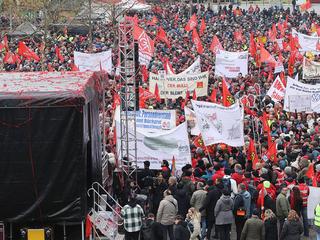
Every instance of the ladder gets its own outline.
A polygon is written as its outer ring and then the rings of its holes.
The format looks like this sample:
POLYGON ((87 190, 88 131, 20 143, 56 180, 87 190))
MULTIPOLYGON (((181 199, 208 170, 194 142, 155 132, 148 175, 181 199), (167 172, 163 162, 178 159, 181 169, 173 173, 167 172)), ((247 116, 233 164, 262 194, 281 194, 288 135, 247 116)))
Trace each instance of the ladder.
POLYGON ((89 213, 89 218, 92 223, 92 233, 90 239, 95 240, 110 240, 123 239, 123 236, 118 234, 118 226, 122 224, 123 220, 120 214, 122 207, 112 196, 111 194, 106 191, 100 183, 94 182, 87 192, 88 196, 93 198, 93 205, 89 213))

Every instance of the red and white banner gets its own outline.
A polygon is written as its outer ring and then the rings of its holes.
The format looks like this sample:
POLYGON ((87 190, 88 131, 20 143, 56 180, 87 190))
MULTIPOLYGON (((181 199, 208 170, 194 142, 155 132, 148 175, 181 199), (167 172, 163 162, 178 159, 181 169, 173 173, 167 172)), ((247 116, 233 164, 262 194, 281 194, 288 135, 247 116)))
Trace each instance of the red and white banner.
POLYGON ((101 52, 99 53, 95 53, 89 54, 91 53, 85 53, 74 51, 74 62, 77 67, 80 71, 98 71, 103 70, 109 73, 111 73, 113 69, 112 64, 112 53, 111 48, 110 50, 101 52))
POLYGON ((270 96, 273 101, 275 102, 279 102, 284 99, 285 93, 285 87, 282 82, 279 76, 277 76, 277 77, 274 81, 267 93, 266 95, 270 96))
POLYGON ((224 76, 228 78, 234 78, 238 77, 238 74, 241 73, 245 77, 248 73, 248 53, 247 51, 243 52, 230 52, 222 50, 218 50, 216 56, 215 74, 219 76, 224 76))
POLYGON ((292 29, 292 35, 293 37, 297 37, 300 45, 302 47, 298 50, 304 52, 309 51, 315 53, 320 53, 319 45, 320 39, 320 37, 309 36, 298 32, 294 29, 292 29))
POLYGON ((139 61, 140 65, 144 65, 148 66, 150 61, 152 58, 154 51, 154 42, 147 34, 144 29, 143 29, 136 25, 135 24, 133 34, 135 40, 137 40, 139 45, 139 61))

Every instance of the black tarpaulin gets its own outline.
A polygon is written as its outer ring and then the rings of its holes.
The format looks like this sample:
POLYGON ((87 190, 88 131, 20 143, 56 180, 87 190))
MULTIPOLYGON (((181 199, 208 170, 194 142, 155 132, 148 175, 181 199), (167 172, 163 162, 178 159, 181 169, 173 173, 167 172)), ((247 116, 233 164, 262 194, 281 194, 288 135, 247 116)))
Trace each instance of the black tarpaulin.
MULTIPOLYGON (((31 221, 43 223, 49 222, 80 221, 84 219, 87 213, 87 198, 86 191, 93 181, 101 181, 101 148, 99 122, 99 95, 96 81, 100 80, 92 73, 85 72, 76 74, 42 73, 40 79, 46 79, 47 83, 53 86, 36 88, 30 83, 22 83, 23 78, 13 80, 20 85, 9 94, 6 94, 0 86, 0 215, 0 220, 11 222, 22 222, 31 221), (53 78, 63 76, 65 80, 71 77, 68 81, 70 85, 67 89, 60 89, 60 95, 54 86, 66 86, 66 83, 60 84, 60 80, 53 78), (18 97, 14 98, 22 86, 29 86, 18 97), (80 84, 76 87, 71 87, 71 79, 80 84)), ((36 81, 36 73, 25 75, 31 77, 36 81)), ((0 73, 0 85, 3 84, 4 75, 0 73)), ((12 82, 10 89, 14 89, 12 82)), ((8 79, 12 79, 8 73, 8 79)))

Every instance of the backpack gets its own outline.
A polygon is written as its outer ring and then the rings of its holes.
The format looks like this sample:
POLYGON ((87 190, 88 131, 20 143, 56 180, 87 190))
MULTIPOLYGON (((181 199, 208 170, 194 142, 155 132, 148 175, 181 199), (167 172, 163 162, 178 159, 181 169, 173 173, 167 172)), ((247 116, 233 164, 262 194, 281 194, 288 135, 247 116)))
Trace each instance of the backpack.
POLYGON ((231 193, 232 192, 231 189, 231 182, 230 178, 222 178, 223 189, 226 190, 231 193))
POLYGON ((238 194, 235 199, 235 200, 238 199, 240 200, 240 202, 239 206, 235 209, 234 210, 235 216, 239 218, 243 218, 245 219, 247 215, 246 209, 245 208, 243 196, 240 194, 238 194))

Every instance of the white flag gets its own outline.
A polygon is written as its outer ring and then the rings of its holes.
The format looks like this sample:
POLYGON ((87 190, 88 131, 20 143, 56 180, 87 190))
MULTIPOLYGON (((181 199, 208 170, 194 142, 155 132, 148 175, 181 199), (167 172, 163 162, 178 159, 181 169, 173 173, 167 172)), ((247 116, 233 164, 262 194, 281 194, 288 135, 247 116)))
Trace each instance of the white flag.
POLYGON ((235 147, 244 146, 243 114, 238 102, 230 107, 224 107, 224 106, 208 102, 198 101, 192 100, 192 104, 195 112, 199 128, 204 142, 206 146, 219 143, 224 143, 231 146, 235 147))
POLYGON ((270 96, 273 101, 276 102, 281 102, 279 101, 283 100, 285 93, 285 87, 282 82, 279 76, 277 76, 277 77, 274 81, 267 93, 266 95, 270 96))

